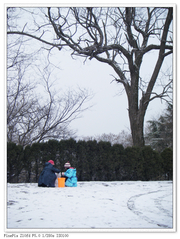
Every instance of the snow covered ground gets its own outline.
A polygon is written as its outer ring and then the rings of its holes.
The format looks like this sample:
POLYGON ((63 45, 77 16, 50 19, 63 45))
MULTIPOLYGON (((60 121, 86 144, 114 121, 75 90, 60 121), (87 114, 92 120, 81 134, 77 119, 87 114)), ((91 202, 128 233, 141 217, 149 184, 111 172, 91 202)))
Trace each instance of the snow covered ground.
POLYGON ((7 223, 6 228, 9 229, 169 229, 173 229, 173 186, 172 181, 157 181, 153 182, 133 181, 124 182, 116 181, 111 182, 78 182, 78 188, 40 188, 35 184, 7 184, 7 206, 6 217, 7 223))

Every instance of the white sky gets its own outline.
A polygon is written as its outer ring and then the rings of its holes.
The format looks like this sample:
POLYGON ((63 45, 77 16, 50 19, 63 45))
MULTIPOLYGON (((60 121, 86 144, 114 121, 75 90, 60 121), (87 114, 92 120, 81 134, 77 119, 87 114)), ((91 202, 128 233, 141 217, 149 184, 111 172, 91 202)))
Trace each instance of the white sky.
MULTIPOLYGON (((90 89, 94 94, 93 98, 88 104, 93 106, 92 108, 83 113, 81 118, 75 120, 70 125, 72 129, 77 129, 77 136, 91 136, 100 135, 104 133, 109 134, 107 133, 119 134, 122 130, 126 130, 130 132, 130 127, 128 115, 128 106, 127 97, 125 91, 121 92, 123 88, 121 84, 117 84, 114 80, 112 83, 114 72, 112 68, 106 64, 101 63, 94 59, 88 60, 83 65, 84 58, 77 57, 75 61, 72 59, 69 51, 65 52, 59 52, 56 56, 58 62, 61 69, 57 77, 58 79, 56 84, 63 88, 70 87, 76 89, 78 87, 90 89)), ((158 99, 150 103, 147 112, 145 120, 149 120, 154 117, 158 117, 163 111, 162 110, 167 106, 158 99)), ((145 59, 146 63, 143 74, 145 78, 149 78, 151 71, 151 67, 153 67, 155 55, 151 55, 145 59)))
MULTIPOLYGON (((62 88, 63 90, 69 87, 77 89, 77 87, 90 89, 94 95, 93 99, 87 104, 94 106, 82 114, 82 117, 72 122, 70 126, 73 130, 77 130, 77 136, 91 136, 100 135, 104 133, 109 134, 107 133, 119 134, 123 130, 130 131, 130 127, 128 115, 128 104, 126 94, 125 92, 122 93, 123 86, 111 80, 115 79, 111 75, 117 76, 116 75, 112 68, 105 63, 101 63, 94 59, 88 60, 83 64, 85 58, 77 57, 74 61, 70 55, 71 51, 56 51, 56 55, 53 56, 55 61, 61 69, 55 74, 57 88, 62 88)), ((158 118, 163 111, 163 109, 167 106, 158 99, 151 102, 146 113, 145 122, 153 118, 153 117, 158 118)), ((142 75, 144 79, 148 79, 152 73, 153 66, 155 63, 155 55, 151 54, 144 58, 142 75)))

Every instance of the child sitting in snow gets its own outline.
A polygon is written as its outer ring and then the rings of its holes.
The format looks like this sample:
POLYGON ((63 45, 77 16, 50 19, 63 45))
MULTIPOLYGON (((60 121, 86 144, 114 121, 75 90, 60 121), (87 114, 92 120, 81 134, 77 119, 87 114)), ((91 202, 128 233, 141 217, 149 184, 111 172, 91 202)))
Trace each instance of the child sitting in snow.
POLYGON ((68 160, 67 164, 66 162, 64 166, 66 170, 67 168, 67 171, 66 172, 62 172, 62 177, 66 177, 65 186, 70 187, 77 187, 77 183, 76 170, 75 168, 71 167, 71 165, 68 160))
POLYGON ((57 177, 55 173, 60 173, 60 170, 55 168, 54 166, 54 162, 53 160, 49 160, 49 161, 45 163, 45 166, 39 177, 38 184, 39 187, 55 187, 55 181, 57 177))

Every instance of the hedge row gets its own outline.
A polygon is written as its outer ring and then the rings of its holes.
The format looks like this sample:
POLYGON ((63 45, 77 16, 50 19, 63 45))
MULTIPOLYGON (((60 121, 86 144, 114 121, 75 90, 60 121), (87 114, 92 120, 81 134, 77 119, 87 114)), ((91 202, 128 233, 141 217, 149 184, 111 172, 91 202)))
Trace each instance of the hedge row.
POLYGON ((79 181, 100 181, 133 180, 172 180, 173 176, 173 154, 172 149, 167 148, 161 153, 154 151, 149 145, 142 148, 134 147, 129 147, 125 148, 121 145, 117 144, 112 145, 108 142, 100 141, 102 142, 92 141, 76 141, 72 139, 68 140, 63 140, 59 141, 53 140, 43 143, 35 143, 30 146, 26 146, 24 150, 22 146, 11 143, 7 143, 7 181, 12 183, 25 182, 37 182, 45 163, 51 159, 55 161, 55 167, 63 171, 65 162, 69 161, 73 167, 77 168, 77 176, 79 181))

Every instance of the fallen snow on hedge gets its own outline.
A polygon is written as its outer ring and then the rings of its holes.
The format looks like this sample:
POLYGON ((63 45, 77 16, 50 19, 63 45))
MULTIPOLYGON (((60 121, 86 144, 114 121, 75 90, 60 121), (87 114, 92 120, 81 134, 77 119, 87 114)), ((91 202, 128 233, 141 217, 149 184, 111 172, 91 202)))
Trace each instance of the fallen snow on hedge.
POLYGON ((113 182, 78 182, 78 187, 74 188, 40 188, 35 184, 8 184, 7 189, 7 229, 62 229, 66 228, 71 229, 90 229, 94 228, 101 229, 142 229, 173 228, 173 199, 172 201, 173 190, 172 181, 159 181, 151 182, 133 181, 125 182, 115 181, 113 182))

